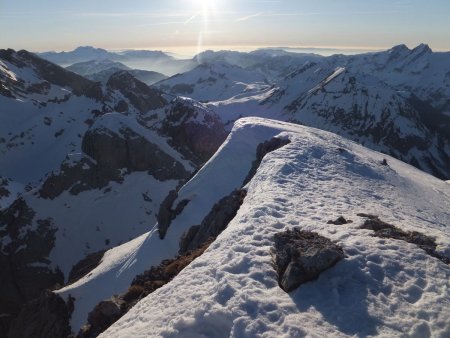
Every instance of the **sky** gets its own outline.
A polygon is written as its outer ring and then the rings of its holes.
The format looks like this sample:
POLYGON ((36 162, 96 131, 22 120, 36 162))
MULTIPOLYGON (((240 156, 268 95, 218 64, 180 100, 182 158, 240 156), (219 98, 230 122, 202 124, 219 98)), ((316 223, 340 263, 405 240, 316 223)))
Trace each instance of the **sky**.
POLYGON ((31 51, 68 50, 88 45, 112 50, 129 49, 154 49, 189 54, 193 54, 205 49, 224 49, 249 50, 261 47, 316 47, 355 50, 381 50, 403 43, 413 47, 423 42, 429 44, 433 50, 450 50, 450 0, 226 0, 57 0, 0 0, 0 48, 27 49, 31 51))

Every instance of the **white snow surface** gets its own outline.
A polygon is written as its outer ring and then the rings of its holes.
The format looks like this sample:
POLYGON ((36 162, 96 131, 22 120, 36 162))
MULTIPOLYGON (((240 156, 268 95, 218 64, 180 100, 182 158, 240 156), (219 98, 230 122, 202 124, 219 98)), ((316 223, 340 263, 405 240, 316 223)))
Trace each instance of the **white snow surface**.
POLYGON ((191 226, 199 223, 217 201, 241 185, 250 168, 258 144, 273 137, 289 138, 291 143, 267 155, 247 188, 248 194, 236 217, 205 253, 184 270, 170 283, 146 297, 104 333, 102 337, 267 337, 338 336, 424 336, 447 337, 450 333, 450 268, 412 244, 396 240, 372 237, 372 231, 359 229, 363 219, 355 215, 361 212, 371 213, 405 230, 416 230, 435 237, 440 251, 450 257, 450 237, 448 233, 450 214, 450 185, 408 165, 330 133, 287 123, 257 118, 246 118, 237 121, 229 137, 211 160, 180 190, 179 199, 190 198, 190 202, 172 223, 164 240, 159 240, 156 229, 128 243, 108 251, 98 267, 78 282, 59 291, 63 295, 70 294, 76 298, 72 327, 75 331, 86 321, 87 313, 101 300, 125 291, 134 276, 162 260, 176 255, 181 234, 191 226), (272 264, 273 234, 295 226, 326 236, 343 247, 346 258, 311 282, 288 294, 279 288, 272 264), (327 220, 334 219, 341 215, 352 220, 352 224, 340 226, 327 224, 327 220), (379 164, 386 157, 389 167, 379 164))
POLYGON ((267 89, 269 86, 264 76, 258 72, 246 69, 224 62, 216 62, 210 63, 202 64, 191 70, 182 74, 178 74, 156 84, 163 89, 181 85, 190 88, 187 92, 174 90, 173 94, 182 94, 199 101, 216 101, 251 96, 258 93, 263 90, 267 89))

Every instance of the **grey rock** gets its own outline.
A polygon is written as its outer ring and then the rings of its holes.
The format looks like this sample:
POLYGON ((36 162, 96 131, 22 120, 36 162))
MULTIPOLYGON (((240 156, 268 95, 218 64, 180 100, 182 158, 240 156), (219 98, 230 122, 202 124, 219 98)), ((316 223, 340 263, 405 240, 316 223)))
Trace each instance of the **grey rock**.
POLYGON ((256 150, 256 158, 253 162, 250 170, 242 185, 245 185, 252 179, 260 165, 262 160, 266 154, 276 150, 290 143, 289 139, 275 138, 275 137, 271 139, 259 144, 256 150))
POLYGON ((333 266, 344 257, 343 249, 328 239, 315 233, 311 232, 303 231, 297 228, 276 234, 274 238, 275 245, 273 250, 275 265, 278 275, 278 279, 280 287, 287 292, 292 291, 302 284, 318 277, 320 273, 333 266))
POLYGON ((195 108, 180 100, 175 99, 172 103, 171 108, 166 111, 166 116, 162 123, 160 130, 161 134, 170 138, 170 144, 186 158, 188 158, 195 164, 199 166, 206 162, 215 152, 227 137, 227 133, 222 122, 218 116, 212 112, 206 116, 206 120, 201 122, 196 120, 198 113, 195 108))
POLYGON ((46 179, 39 190, 40 197, 53 199, 65 191, 69 191, 72 195, 76 195, 81 192, 93 189, 100 189, 107 186, 109 182, 113 181, 121 183, 123 179, 118 169, 105 166, 97 166, 93 161, 84 156, 81 160, 74 164, 62 163, 59 172, 52 172, 46 179))
POLYGON ((121 298, 113 297, 107 300, 102 301, 96 305, 94 309, 88 314, 88 324, 82 327, 78 333, 77 337, 82 338, 91 338, 96 337, 105 330, 112 324, 116 321, 124 314, 125 310, 123 306, 125 303, 121 298))
POLYGON ((158 230, 160 238, 163 239, 165 236, 172 220, 183 211, 184 207, 189 203, 189 200, 183 200, 179 202, 175 208, 172 208, 175 201, 178 197, 178 194, 176 190, 171 190, 161 204, 157 216, 158 226, 158 230))
POLYGON ((110 77, 107 83, 107 87, 111 89, 120 91, 129 101, 134 106, 141 112, 145 112, 163 107, 167 102, 163 97, 161 91, 153 87, 150 87, 137 79, 127 71, 123 70, 115 73, 110 77))
POLYGON ((230 195, 224 197, 215 204, 212 209, 199 225, 192 226, 188 231, 184 233, 180 241, 180 248, 179 253, 183 254, 190 250, 195 250, 212 238, 214 239, 226 228, 230 221, 234 218, 243 202, 246 195, 246 191, 242 189, 238 189, 233 191, 230 195))
POLYGON ((340 216, 335 220, 329 220, 327 223, 327 224, 342 225, 354 222, 352 220, 348 220, 343 217, 344 216, 340 216))
POLYGON ((158 180, 179 179, 186 178, 190 175, 184 168, 182 164, 178 162, 173 158, 165 153, 160 148, 129 128, 123 127, 118 134, 107 129, 103 128, 95 128, 90 130, 84 135, 82 143, 82 150, 88 155, 95 159, 99 168, 119 169, 125 168, 131 171, 147 171, 158 180))
POLYGON ((385 238, 389 238, 403 241, 417 245, 429 255, 438 259, 444 263, 450 265, 450 258, 437 250, 437 245, 434 238, 416 231, 405 231, 393 225, 380 220, 377 216, 360 213, 358 216, 367 218, 360 227, 362 229, 374 230, 374 236, 385 238))

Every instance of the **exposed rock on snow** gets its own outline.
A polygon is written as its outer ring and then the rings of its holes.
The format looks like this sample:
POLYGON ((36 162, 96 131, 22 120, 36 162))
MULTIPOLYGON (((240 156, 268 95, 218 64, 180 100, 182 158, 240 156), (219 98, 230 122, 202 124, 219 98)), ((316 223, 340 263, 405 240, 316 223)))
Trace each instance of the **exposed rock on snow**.
POLYGON ((294 290, 302 284, 318 277, 320 273, 333 266, 340 260, 343 259, 344 255, 342 248, 335 244, 331 240, 312 232, 303 231, 298 228, 292 228, 294 229, 275 234, 274 257, 275 265, 278 275, 279 284, 286 292, 290 292, 294 290))
POLYGON ((97 252, 89 254, 73 266, 69 274, 67 283, 70 284, 75 282, 81 278, 86 275, 96 267, 98 266, 100 262, 103 257, 105 250, 102 250, 97 252))
POLYGON ((256 151, 256 159, 253 161, 252 166, 248 174, 243 183, 245 185, 252 179, 260 165, 262 160, 265 155, 282 147, 290 143, 290 139, 277 138, 273 138, 258 145, 256 151))
POLYGON ((225 140, 227 135, 222 122, 218 116, 211 111, 207 110, 202 123, 202 117, 198 110, 195 102, 183 101, 176 99, 172 103, 171 111, 166 111, 166 115, 161 126, 161 133, 171 138, 170 143, 174 148, 197 165, 202 165, 208 160, 225 140))
POLYGON ((415 244, 418 246, 430 255, 437 258, 446 264, 450 264, 450 258, 440 253, 436 249, 437 245, 434 238, 428 236, 416 231, 405 231, 391 224, 382 221, 376 216, 372 215, 358 214, 362 217, 368 217, 360 228, 365 229, 374 230, 374 236, 385 238, 390 238, 405 241, 409 243, 415 244))
POLYGON ((187 251, 197 249, 209 240, 214 239, 224 230, 230 221, 234 218, 246 195, 246 190, 242 189, 239 189, 234 191, 229 195, 223 198, 215 204, 210 212, 203 220, 200 225, 193 225, 188 231, 184 233, 180 241, 180 254, 183 254, 187 251))
POLYGON ((160 238, 163 239, 169 227, 172 220, 181 213, 185 206, 189 203, 189 199, 185 199, 181 201, 173 208, 173 204, 176 200, 178 198, 178 194, 176 190, 171 190, 161 204, 157 215, 158 225, 158 230, 160 238))
POLYGON ((62 298, 58 295, 50 291, 44 291, 39 297, 31 301, 24 306, 16 319, 12 322, 8 336, 10 338, 57 338, 68 337, 70 334, 70 327, 69 323, 70 315, 70 310, 62 298))
POLYGON ((84 135, 83 139, 82 148, 85 153, 97 161, 98 168, 105 170, 125 168, 132 172, 135 171, 147 171, 158 180, 179 179, 185 178, 189 176, 182 164, 177 161, 163 151, 156 145, 129 128, 123 127, 117 133, 109 129, 100 127, 91 129, 84 135))
MULTIPOLYGON (((0 50, 0 58, 10 62, 20 68, 28 67, 31 65, 36 73, 44 80, 59 86, 72 89, 74 94, 78 96, 86 96, 97 100, 101 100, 103 96, 101 85, 92 81, 88 80, 81 76, 64 69, 25 50, 23 50, 16 52, 11 49, 6 50, 0 50)), ((14 96, 19 95, 20 97, 20 91, 24 90, 23 86, 24 82, 16 81, 15 84, 15 89, 9 92, 14 92, 14 96)), ((37 91, 33 89, 32 91, 37 91)))
POLYGON ((10 191, 7 189, 8 185, 8 180, 5 178, 0 178, 0 198, 7 197, 11 196, 10 195, 10 191))
POLYGON ((131 75, 131 74, 126 71, 119 71, 111 76, 107 83, 107 87, 111 89, 120 91, 120 93, 130 101, 133 106, 141 112, 146 112, 150 110, 154 110, 162 107, 168 103, 162 96, 162 92, 155 88, 151 88, 131 75))
POLYGON ((94 310, 89 313, 88 318, 88 323, 81 328, 77 336, 79 338, 93 338, 104 331, 127 312, 141 299, 168 283, 188 265, 205 251, 211 243, 212 239, 199 247, 195 250, 187 252, 172 259, 168 259, 163 261, 157 266, 152 267, 143 273, 136 276, 131 285, 125 293, 118 296, 114 296, 107 300, 101 302, 95 306, 94 310))
POLYGON ((344 216, 340 216, 335 220, 330 220, 326 223, 328 224, 341 225, 350 223, 354 222, 352 220, 348 220, 343 217, 344 216))
POLYGON ((123 315, 123 307, 125 302, 118 297, 113 297, 109 299, 104 301, 102 301, 96 305, 94 309, 89 313, 88 318, 88 324, 84 325, 80 330, 77 336, 79 338, 92 338, 96 337, 106 329, 113 323, 123 315))
POLYGON ((41 197, 46 198, 53 199, 62 194, 63 192, 68 191, 73 195, 77 195, 82 192, 94 189, 100 189, 105 187, 112 181, 120 183, 123 182, 123 178, 117 168, 103 165, 104 166, 99 166, 87 157, 83 157, 77 163, 72 163, 69 161, 64 161, 61 165, 59 171, 50 173, 38 191, 41 197))

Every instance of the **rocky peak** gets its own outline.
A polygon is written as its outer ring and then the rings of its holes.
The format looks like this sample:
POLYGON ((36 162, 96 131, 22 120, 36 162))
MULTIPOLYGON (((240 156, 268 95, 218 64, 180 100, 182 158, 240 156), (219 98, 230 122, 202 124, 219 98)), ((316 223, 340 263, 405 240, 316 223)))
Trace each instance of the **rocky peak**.
POLYGON ((425 54, 432 53, 432 49, 430 48, 428 44, 421 43, 413 49, 412 48, 412 53, 423 54, 425 54))
POLYGON ((405 52, 409 52, 411 51, 405 44, 401 44, 393 47, 386 52, 389 54, 400 54, 405 52))
POLYGON ((52 84, 70 89, 72 90, 75 95, 79 96, 83 95, 100 101, 103 97, 103 93, 100 85, 85 78, 69 71, 55 64, 43 59, 32 53, 25 50, 21 50, 17 52, 11 49, 6 50, 0 50, 0 58, 10 63, 19 68, 29 67, 35 71, 39 78, 52 84))
POLYGON ((161 91, 153 87, 150 87, 137 79, 127 71, 118 71, 110 76, 109 80, 107 82, 108 89, 117 90, 123 94, 139 111, 144 112, 162 107, 168 103, 163 97, 161 91))

